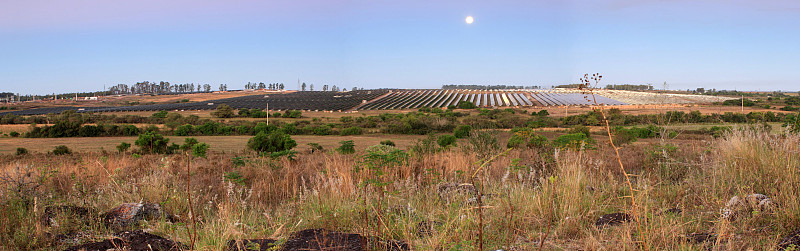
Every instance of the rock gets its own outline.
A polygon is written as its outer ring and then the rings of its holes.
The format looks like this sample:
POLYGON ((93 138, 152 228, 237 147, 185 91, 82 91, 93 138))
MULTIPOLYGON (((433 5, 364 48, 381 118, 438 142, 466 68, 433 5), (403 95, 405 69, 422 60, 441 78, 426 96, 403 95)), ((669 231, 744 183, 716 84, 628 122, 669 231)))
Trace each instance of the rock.
POLYGON ((90 209, 83 207, 64 205, 59 206, 46 206, 44 212, 40 219, 40 223, 45 226, 58 227, 60 219, 67 220, 71 222, 77 221, 80 225, 85 225, 89 223, 89 217, 90 209))
POLYGON ((473 185, 468 183, 456 183, 450 182, 448 183, 442 183, 437 186, 437 193, 441 200, 450 203, 453 198, 460 195, 466 195, 470 197, 477 195, 477 191, 473 185))
POLYGON ((800 227, 793 232, 782 238, 778 245, 778 250, 788 250, 792 247, 794 247, 795 248, 791 250, 796 250, 800 249, 800 227))
POLYGON ((131 226, 142 220, 156 220, 161 218, 165 218, 173 222, 175 217, 165 212, 164 212, 159 204, 151 203, 124 203, 103 214, 102 217, 106 226, 123 229, 131 226))
POLYGON ((308 229, 294 233, 284 244, 281 250, 289 251, 312 250, 330 250, 351 251, 374 250, 409 250, 409 245, 401 241, 390 240, 388 241, 379 240, 375 238, 369 238, 356 234, 342 233, 320 229, 308 229))
POLYGON ((249 251, 253 250, 264 251, 271 250, 276 244, 277 240, 271 239, 245 239, 240 241, 232 240, 229 241, 227 247, 227 251, 249 251))
POLYGON ((630 221, 631 219, 630 215, 629 215, 625 213, 612 213, 610 214, 606 214, 601 216, 595 223, 596 226, 601 227, 608 225, 617 225, 630 221))
POLYGON ((437 231, 436 232, 436 227, 442 225, 442 223, 437 221, 431 221, 423 220, 417 224, 416 231, 418 236, 423 237, 434 235, 437 231))
POLYGON ((690 233, 685 236, 685 238, 689 241, 695 243, 702 243, 710 241, 712 242, 716 241, 716 235, 712 233, 690 233))
POLYGON ((187 249, 186 245, 155 235, 143 232, 142 230, 130 232, 126 231, 115 234, 115 237, 111 239, 107 239, 100 242, 87 243, 82 245, 69 247, 64 251, 94 251, 119 250, 142 251, 173 251, 187 249))
POLYGON ((751 194, 742 199, 737 196, 733 196, 726 204, 722 211, 721 216, 723 219, 734 220, 739 216, 751 214, 754 211, 765 212, 769 212, 773 210, 776 204, 767 196, 762 194, 751 194))
POLYGON ((46 235, 53 245, 57 246, 60 245, 76 245, 92 238, 92 235, 79 231, 74 231, 76 232, 71 232, 59 234, 52 235, 48 233, 46 235))
POLYGON ((682 209, 678 208, 672 208, 665 210, 664 213, 665 214, 679 215, 682 214, 682 209))

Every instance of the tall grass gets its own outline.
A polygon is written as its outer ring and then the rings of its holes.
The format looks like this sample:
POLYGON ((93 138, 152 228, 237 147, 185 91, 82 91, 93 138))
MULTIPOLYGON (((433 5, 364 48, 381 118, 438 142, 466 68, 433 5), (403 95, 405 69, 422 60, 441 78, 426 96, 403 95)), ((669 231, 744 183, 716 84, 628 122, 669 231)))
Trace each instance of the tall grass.
MULTIPOLYGON (((660 142, 639 142, 619 148, 635 197, 636 207, 645 223, 640 231, 634 223, 602 227, 595 226, 594 221, 603 214, 626 211, 632 207, 625 175, 619 169, 615 151, 600 139, 595 150, 558 150, 546 154, 528 149, 514 149, 488 163, 476 173, 479 156, 456 148, 427 155, 423 158, 411 158, 403 165, 387 169, 380 180, 387 182, 382 197, 374 193, 376 189, 364 190, 362 185, 372 174, 355 171, 364 153, 345 155, 334 153, 301 154, 294 160, 260 157, 251 153, 209 153, 208 158, 193 158, 190 192, 186 191, 186 156, 145 155, 140 157, 124 154, 79 153, 69 156, 35 154, 28 156, 0 156, 0 171, 6 176, 18 166, 29 166, 38 185, 33 193, 23 195, 14 193, 13 184, 4 183, 0 195, 0 239, 5 249, 46 250, 64 248, 51 245, 46 234, 62 231, 36 223, 44 207, 51 205, 75 205, 93 208, 101 212, 125 202, 154 202, 183 219, 175 224, 167 221, 141 222, 142 226, 157 234, 186 243, 190 242, 187 197, 191 194, 198 222, 196 249, 201 250, 222 250, 228 240, 247 238, 284 238, 294 231, 309 228, 322 228, 404 240, 417 250, 457 250, 513 248, 524 250, 546 249, 628 250, 648 248, 653 250, 734 249, 772 249, 782 236, 800 226, 800 136, 772 134, 756 130, 734 130, 721 138, 704 141, 676 140, 669 142, 675 149, 663 156, 660 142), (720 210, 733 195, 744 196, 762 192, 778 204, 774 211, 751 213, 736 220, 722 220, 720 210), (473 175, 484 196, 479 206, 466 195, 443 201, 436 186, 445 182, 463 183, 473 175), (702 243, 687 242, 686 235, 694 232, 712 234, 717 241, 702 243), (241 157, 246 160, 243 166, 235 165, 232 157, 241 157), (242 176, 241 181, 224 178, 234 172, 242 176), (681 213, 667 213, 672 208, 682 209, 681 213), (640 235, 647 235, 647 244, 642 244, 640 235), (484 241, 477 241, 479 228, 484 241)), ((74 228, 105 235, 111 231, 96 224, 90 227, 74 228)))

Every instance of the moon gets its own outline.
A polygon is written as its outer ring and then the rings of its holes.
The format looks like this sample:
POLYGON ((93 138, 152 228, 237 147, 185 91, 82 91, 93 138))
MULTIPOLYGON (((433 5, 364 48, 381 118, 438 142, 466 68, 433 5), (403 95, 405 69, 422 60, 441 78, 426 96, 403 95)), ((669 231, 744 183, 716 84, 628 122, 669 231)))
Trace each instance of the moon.
POLYGON ((474 22, 474 18, 471 16, 467 16, 465 20, 466 23, 468 24, 472 24, 474 22))

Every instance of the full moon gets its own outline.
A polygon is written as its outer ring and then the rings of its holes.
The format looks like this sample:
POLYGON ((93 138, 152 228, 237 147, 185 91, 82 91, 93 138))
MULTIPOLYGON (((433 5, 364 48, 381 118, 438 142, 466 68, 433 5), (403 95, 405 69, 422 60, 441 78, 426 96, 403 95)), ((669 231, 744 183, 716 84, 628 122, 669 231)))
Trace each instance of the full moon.
POLYGON ((472 24, 474 22, 474 18, 471 16, 467 16, 465 20, 466 23, 468 24, 472 24))

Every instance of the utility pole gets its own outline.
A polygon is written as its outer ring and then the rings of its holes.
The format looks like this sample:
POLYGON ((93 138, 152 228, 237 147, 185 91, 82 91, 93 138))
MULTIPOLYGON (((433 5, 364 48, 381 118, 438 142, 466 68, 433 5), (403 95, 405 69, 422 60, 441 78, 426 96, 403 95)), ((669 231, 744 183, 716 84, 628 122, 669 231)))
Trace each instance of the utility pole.
POLYGON ((267 118, 266 122, 268 126, 269 124, 269 118, 271 115, 269 108, 269 104, 268 103, 266 104, 267 108, 267 118))
POLYGON ((744 103, 743 98, 744 98, 742 94, 741 103, 742 103, 741 106, 741 110, 743 114, 744 111, 744 103))

